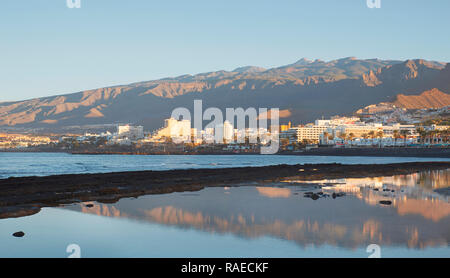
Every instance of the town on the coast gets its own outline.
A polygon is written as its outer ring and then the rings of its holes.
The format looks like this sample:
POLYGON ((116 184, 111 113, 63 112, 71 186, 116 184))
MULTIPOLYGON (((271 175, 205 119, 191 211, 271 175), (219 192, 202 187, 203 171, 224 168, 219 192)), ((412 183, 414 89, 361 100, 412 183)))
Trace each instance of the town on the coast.
POLYGON ((29 133, 14 134, 13 132, 0 133, 0 150, 37 151, 54 151, 114 153, 126 152, 164 154, 177 153, 257 153, 261 147, 276 142, 279 146, 279 152, 298 152, 318 148, 388 148, 393 147, 424 148, 449 148, 450 126, 447 120, 433 120, 435 115, 448 115, 448 107, 437 109, 419 109, 413 112, 393 106, 387 106, 382 104, 369 106, 359 110, 352 116, 337 116, 326 119, 318 119, 313 123, 296 125, 291 122, 283 123, 277 126, 266 128, 262 127, 237 129, 230 121, 225 121, 221 124, 201 130, 194 129, 190 120, 179 120, 172 118, 166 119, 162 127, 153 131, 146 131, 142 125, 120 124, 113 125, 115 130, 97 133, 87 132, 83 134, 61 134, 41 135, 29 133))

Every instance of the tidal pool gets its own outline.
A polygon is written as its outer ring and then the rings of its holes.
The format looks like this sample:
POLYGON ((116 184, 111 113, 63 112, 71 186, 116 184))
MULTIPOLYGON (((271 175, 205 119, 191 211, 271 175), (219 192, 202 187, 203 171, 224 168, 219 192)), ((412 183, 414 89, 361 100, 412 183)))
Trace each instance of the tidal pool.
POLYGON ((450 257, 450 205, 446 196, 435 193, 435 189, 447 187, 450 183, 450 170, 389 177, 348 179, 307 182, 291 180, 274 184, 249 184, 237 187, 207 187, 201 191, 142 196, 138 198, 127 198, 113 204, 91 203, 75 204, 54 208, 44 208, 37 214, 25 217, 0 220, 0 257, 67 257, 76 253, 82 257, 310 257, 368 257, 367 246, 374 244, 379 245, 381 257, 450 257), (18 231, 25 231, 25 236, 17 239, 11 235, 18 231), (80 247, 79 252, 66 249, 71 243, 80 247), (311 198, 311 193, 316 194, 319 198, 311 198))

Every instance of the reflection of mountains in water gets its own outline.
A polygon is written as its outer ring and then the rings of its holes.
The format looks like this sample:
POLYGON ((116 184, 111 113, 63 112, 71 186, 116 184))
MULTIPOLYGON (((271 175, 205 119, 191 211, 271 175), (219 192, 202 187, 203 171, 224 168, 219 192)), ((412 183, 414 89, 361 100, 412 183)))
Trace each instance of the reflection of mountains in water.
MULTIPOLYGON (((450 204, 444 200, 425 198, 392 197, 394 201, 392 207, 380 206, 378 201, 386 198, 383 191, 374 192, 372 187, 360 187, 360 191, 339 199, 324 198, 314 201, 303 197, 304 188, 300 186, 284 187, 272 187, 207 188, 199 192, 199 196, 184 196, 180 193, 147 196, 136 199, 124 199, 113 205, 99 204, 91 208, 81 207, 81 212, 105 216, 131 219, 221 234, 229 233, 246 238, 255 238, 265 236, 275 237, 295 242, 301 246, 326 244, 349 248, 355 248, 372 243, 419 248, 442 246, 447 246, 450 239, 449 227, 450 204)), ((361 179, 363 184, 368 179, 361 179)), ((336 191, 342 189, 335 187, 336 191)))

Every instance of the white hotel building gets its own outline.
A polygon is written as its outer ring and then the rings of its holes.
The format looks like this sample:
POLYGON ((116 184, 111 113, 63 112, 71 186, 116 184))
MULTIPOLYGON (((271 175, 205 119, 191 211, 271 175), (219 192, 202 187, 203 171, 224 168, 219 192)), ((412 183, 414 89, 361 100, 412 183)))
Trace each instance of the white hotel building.
POLYGON ((316 120, 314 124, 309 124, 302 126, 293 127, 286 131, 282 133, 284 137, 289 139, 290 143, 301 143, 305 141, 309 141, 313 143, 319 143, 320 137, 326 132, 330 133, 338 126, 346 126, 354 124, 360 121, 360 118, 350 117, 352 118, 344 117, 335 117, 328 120, 316 120))
POLYGON ((330 142, 329 137, 336 139, 331 141, 331 143, 344 134, 347 136, 351 135, 355 138, 362 138, 372 133, 376 135, 383 133, 383 137, 388 138, 394 137, 394 132, 405 130, 412 136, 416 135, 415 129, 415 125, 402 125, 398 124, 390 125, 383 125, 379 123, 368 123, 361 122, 359 118, 353 117, 335 117, 329 120, 316 120, 314 124, 309 124, 307 125, 294 127, 282 133, 284 138, 288 138, 290 143, 301 143, 305 141, 309 141, 313 143, 318 143, 329 144, 330 142), (324 137, 326 132, 327 138, 324 137))
POLYGON ((316 143, 318 143, 320 137, 328 128, 327 126, 307 125, 306 126, 302 126, 290 128, 287 132, 290 136, 289 137, 290 141, 293 142, 300 143, 306 140, 306 141, 310 141, 316 143))
POLYGON ((165 120, 165 124, 163 128, 159 129, 156 133, 156 136, 160 138, 172 138, 170 139, 185 141, 190 140, 191 136, 191 121, 189 120, 181 120, 179 121, 173 118, 170 118, 165 120))
POLYGON ((118 127, 117 136, 120 138, 127 138, 131 140, 136 140, 144 138, 144 130, 143 126, 120 125, 119 125, 118 127))

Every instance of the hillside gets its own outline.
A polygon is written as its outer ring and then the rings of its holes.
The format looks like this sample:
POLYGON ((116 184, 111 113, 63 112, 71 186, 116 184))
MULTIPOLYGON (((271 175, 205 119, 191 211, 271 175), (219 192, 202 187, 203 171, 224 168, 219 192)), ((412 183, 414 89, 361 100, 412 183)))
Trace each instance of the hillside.
POLYGON ((433 90, 426 91, 419 95, 415 96, 416 95, 407 96, 402 94, 398 95, 394 103, 398 107, 409 109, 413 109, 436 108, 440 108, 450 106, 450 94, 444 93, 437 89, 431 89, 433 90))
MULTIPOLYGON (((404 62, 373 59, 367 60, 359 60, 355 58, 346 58, 328 62, 301 60, 293 64, 271 69, 266 69, 255 67, 242 67, 232 71, 219 71, 136 83, 122 86, 110 87, 57 96, 14 102, 0 103, 0 126, 47 128, 57 129, 70 125, 109 124, 123 122, 142 124, 148 129, 154 129, 161 126, 164 118, 168 118, 175 107, 193 108, 193 99, 203 99, 203 108, 216 107, 223 109, 230 107, 263 107, 268 108, 277 107, 281 110, 288 110, 285 121, 292 120, 297 123, 311 121, 319 117, 340 114, 349 114, 361 107, 375 103, 394 100, 398 94, 403 94, 402 99, 406 96, 417 95, 424 91, 436 88, 444 93, 449 93, 450 67, 442 63, 419 60, 409 60, 404 62)), ((414 101, 423 101, 408 98, 407 105, 416 105, 414 101)))

